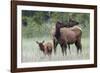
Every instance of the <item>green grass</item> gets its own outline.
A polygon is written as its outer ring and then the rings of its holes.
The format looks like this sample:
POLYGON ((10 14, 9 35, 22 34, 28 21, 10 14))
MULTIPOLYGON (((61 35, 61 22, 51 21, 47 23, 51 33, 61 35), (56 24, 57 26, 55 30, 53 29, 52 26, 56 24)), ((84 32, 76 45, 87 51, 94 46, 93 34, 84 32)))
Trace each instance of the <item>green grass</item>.
POLYGON ((70 54, 68 49, 67 51, 67 55, 65 56, 63 56, 61 52, 61 48, 58 44, 57 48, 57 52, 55 55, 53 51, 51 57, 51 58, 47 56, 46 56, 40 51, 37 43, 35 42, 37 41, 41 41, 45 40, 45 42, 49 42, 47 41, 52 42, 52 39, 49 37, 44 37, 42 38, 28 38, 30 39, 23 38, 22 41, 22 62, 35 62, 50 61, 54 61, 69 60, 78 60, 85 59, 89 59, 89 53, 90 55, 89 49, 90 51, 89 47, 90 49, 89 43, 89 39, 87 38, 82 38, 82 51, 83 49, 82 54, 77 54, 77 52, 76 48, 74 44, 72 45, 71 46, 71 54, 70 54))

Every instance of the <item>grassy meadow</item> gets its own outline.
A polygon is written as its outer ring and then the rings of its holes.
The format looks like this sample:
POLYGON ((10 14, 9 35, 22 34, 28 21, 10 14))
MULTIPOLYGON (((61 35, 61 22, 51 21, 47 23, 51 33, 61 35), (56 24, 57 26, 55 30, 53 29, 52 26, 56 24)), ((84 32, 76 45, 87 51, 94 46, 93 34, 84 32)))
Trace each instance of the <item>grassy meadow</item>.
POLYGON ((64 12, 66 13, 58 12, 52 12, 36 11, 22 11, 22 41, 21 48, 22 46, 21 51, 21 61, 24 62, 36 62, 53 61, 70 60, 84 60, 89 59, 90 51, 90 40, 89 36, 90 38, 89 32, 90 34, 89 28, 90 30, 89 14, 87 13, 72 13, 64 12), (37 43, 36 42, 36 41, 40 41, 40 42, 44 40, 45 42, 49 42, 53 43, 52 41, 52 37, 50 33, 51 29, 52 26, 56 26, 55 25, 58 19, 59 20, 60 20, 64 22, 65 24, 67 20, 68 22, 68 18, 71 17, 73 18, 81 24, 80 26, 82 27, 82 53, 78 54, 77 55, 77 50, 75 45, 74 44, 70 46, 71 50, 71 54, 67 48, 67 55, 65 56, 62 55, 61 48, 58 44, 57 49, 57 51, 55 55, 53 50, 51 57, 47 56, 44 55, 43 52, 41 52, 37 43), (84 24, 86 25, 83 25, 84 24))
POLYGON ((31 38, 27 39, 23 38, 22 43, 22 62, 34 62, 49 61, 54 61, 69 60, 78 60, 82 59, 80 60, 85 59, 89 59, 89 53, 90 55, 89 49, 90 51, 89 47, 90 49, 89 44, 90 43, 88 38, 82 38, 82 50, 83 50, 81 54, 77 54, 77 50, 75 45, 73 45, 75 44, 71 45, 71 52, 70 54, 68 49, 67 51, 67 55, 65 56, 62 55, 61 48, 58 44, 57 48, 57 52, 55 55, 53 51, 51 57, 46 56, 42 53, 44 52, 41 52, 37 43, 36 42, 38 39, 40 41, 45 40, 45 42, 49 42, 47 41, 52 42, 52 40, 51 39, 47 37, 42 37, 44 38, 31 38))

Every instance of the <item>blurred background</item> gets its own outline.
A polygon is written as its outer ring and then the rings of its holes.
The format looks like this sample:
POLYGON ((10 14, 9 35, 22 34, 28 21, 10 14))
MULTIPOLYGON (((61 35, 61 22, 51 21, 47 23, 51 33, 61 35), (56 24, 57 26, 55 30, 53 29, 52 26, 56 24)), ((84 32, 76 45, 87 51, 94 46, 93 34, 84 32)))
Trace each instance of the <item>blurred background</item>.
POLYGON ((54 27, 57 21, 62 21, 65 25, 69 20, 69 18, 71 18, 78 22, 80 22, 78 23, 82 26, 80 27, 85 29, 82 29, 83 35, 83 37, 88 37, 90 32, 90 14, 88 13, 78 13, 64 12, 54 12, 40 11, 35 11, 23 10, 22 13, 22 27, 23 25, 22 30, 22 37, 27 38, 38 37, 45 36, 43 35, 49 36, 51 28, 52 28, 53 25, 54 27))

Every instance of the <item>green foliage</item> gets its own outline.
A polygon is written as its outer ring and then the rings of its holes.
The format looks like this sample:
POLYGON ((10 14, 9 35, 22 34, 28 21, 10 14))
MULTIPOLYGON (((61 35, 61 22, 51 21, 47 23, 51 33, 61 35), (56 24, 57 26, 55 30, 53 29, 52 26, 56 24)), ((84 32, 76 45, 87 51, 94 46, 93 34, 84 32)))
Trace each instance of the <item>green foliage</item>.
POLYGON ((22 37, 30 38, 31 37, 41 37, 46 35, 50 36, 50 33, 51 27, 55 25, 58 20, 59 20, 65 23, 70 19, 68 18, 72 18, 79 22, 81 27, 82 27, 83 36, 81 37, 89 37, 90 29, 90 14, 88 13, 79 13, 65 12, 55 12, 41 11, 22 11, 22 20, 25 20, 27 22, 27 26, 23 26, 22 24, 22 37))

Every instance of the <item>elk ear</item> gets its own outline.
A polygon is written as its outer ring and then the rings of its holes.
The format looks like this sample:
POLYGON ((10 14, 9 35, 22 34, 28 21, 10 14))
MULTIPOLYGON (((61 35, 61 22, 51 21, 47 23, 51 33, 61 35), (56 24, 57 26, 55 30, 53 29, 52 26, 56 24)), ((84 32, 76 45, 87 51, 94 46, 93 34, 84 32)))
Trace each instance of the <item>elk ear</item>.
POLYGON ((36 41, 37 44, 40 44, 38 43, 40 42, 36 41))
POLYGON ((43 39, 42 43, 46 42, 44 41, 43 39))
POLYGON ((79 22, 76 22, 76 24, 79 24, 79 22))

